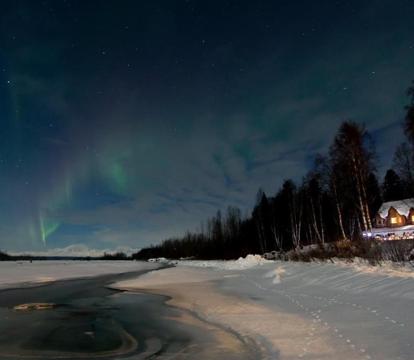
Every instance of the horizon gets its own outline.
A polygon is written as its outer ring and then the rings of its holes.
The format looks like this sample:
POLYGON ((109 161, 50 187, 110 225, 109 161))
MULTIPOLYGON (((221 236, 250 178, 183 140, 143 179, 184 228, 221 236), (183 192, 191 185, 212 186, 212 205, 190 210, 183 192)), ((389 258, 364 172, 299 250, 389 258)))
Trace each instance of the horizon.
POLYGON ((0 147, 0 249, 13 253, 43 253, 79 246, 95 251, 125 248, 138 249, 199 228, 201 222, 230 205, 239 207, 244 215, 251 211, 259 187, 272 197, 286 178, 299 181, 309 169, 315 154, 326 152, 341 122, 350 119, 364 124, 374 139, 379 160, 378 173, 380 182, 391 163, 396 146, 405 140, 402 125, 408 99, 406 91, 414 78, 414 25, 410 18, 414 10, 414 3, 372 0, 363 4, 357 1, 328 3, 317 1, 310 4, 260 1, 256 3, 231 1, 163 1, 152 4, 123 3, 90 1, 86 3, 69 1, 18 1, 5 5, 0 18, 0 101, 2 132, 0 147))

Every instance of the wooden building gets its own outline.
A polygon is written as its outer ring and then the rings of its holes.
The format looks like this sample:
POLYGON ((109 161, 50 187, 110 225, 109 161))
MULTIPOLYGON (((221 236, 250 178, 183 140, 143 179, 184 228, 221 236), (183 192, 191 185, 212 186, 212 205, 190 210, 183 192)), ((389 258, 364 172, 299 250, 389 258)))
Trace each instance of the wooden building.
POLYGON ((391 240, 414 239, 414 198, 397 201, 386 202, 382 204, 373 221, 374 227, 371 231, 363 232, 363 237, 373 238, 381 240, 391 240))

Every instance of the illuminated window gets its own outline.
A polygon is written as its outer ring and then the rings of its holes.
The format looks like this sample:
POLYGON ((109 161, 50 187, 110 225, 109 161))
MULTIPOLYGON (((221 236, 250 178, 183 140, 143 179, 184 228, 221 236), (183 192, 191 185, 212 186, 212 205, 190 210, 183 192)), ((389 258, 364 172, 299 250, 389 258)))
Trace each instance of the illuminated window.
POLYGON ((391 224, 397 224, 398 222, 398 221, 397 217, 391 217, 391 224))
POLYGON ((411 222, 413 222, 414 224, 414 215, 412 215, 411 218, 411 222))

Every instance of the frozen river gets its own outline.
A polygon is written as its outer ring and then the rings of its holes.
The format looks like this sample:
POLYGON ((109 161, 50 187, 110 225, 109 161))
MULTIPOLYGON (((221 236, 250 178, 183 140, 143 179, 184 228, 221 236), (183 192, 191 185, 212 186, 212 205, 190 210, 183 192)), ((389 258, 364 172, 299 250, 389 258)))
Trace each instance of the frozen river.
POLYGON ((165 305, 166 297, 155 295, 139 293, 130 294, 109 289, 105 286, 115 282, 138 276, 145 271, 120 274, 111 274, 89 278, 59 281, 48 284, 26 287, 7 288, 0 291, 0 359, 89 359, 93 358, 108 359, 176 359, 189 358, 208 359, 220 356, 224 359, 255 359, 257 354, 255 349, 246 345, 237 335, 201 320, 189 312, 173 308, 165 305), (13 307, 27 303, 50 303, 57 304, 53 308, 44 310, 18 311, 13 307), (230 346, 224 347, 212 356, 212 348, 219 349, 218 340, 226 339, 230 346))
POLYGON ((19 263, 0 264, 0 283, 4 287, 0 292, 0 359, 165 359, 230 360, 234 359, 289 360, 413 360, 414 302, 414 269, 408 265, 404 267, 385 263, 381 266, 373 267, 359 261, 353 264, 338 263, 314 263, 268 262, 256 256, 235 261, 219 262, 178 262, 177 266, 161 268, 159 264, 131 262, 105 263, 101 262, 19 263), (19 311, 13 307, 26 303, 54 303, 55 307, 43 310, 19 311), (19 285, 12 286, 12 280, 19 285))

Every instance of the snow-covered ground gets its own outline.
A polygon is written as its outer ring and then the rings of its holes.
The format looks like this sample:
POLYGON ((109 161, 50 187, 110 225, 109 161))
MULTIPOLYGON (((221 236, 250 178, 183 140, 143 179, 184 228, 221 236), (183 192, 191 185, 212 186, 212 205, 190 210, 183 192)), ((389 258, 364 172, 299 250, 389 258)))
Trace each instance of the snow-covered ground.
POLYGON ((149 262, 154 263, 168 264, 172 265, 181 266, 188 266, 193 267, 210 268, 226 270, 243 270, 268 263, 272 263, 272 261, 266 260, 262 256, 258 255, 248 255, 244 258, 241 257, 237 260, 226 261, 224 260, 211 260, 207 261, 199 260, 169 260, 165 258, 160 258, 150 259, 149 262))
POLYGON ((175 261, 176 267, 158 270, 160 264, 127 261, 52 261, 16 262, 0 262, 0 288, 29 285, 57 280, 145 270, 155 270, 134 279, 116 283, 113 287, 134 291, 147 291, 171 296, 170 304, 197 313, 200 318, 233 330, 248 343, 252 341, 261 349, 266 359, 300 359, 343 360, 347 359, 376 360, 405 360, 414 359, 414 310, 414 270, 408 266, 403 268, 390 264, 380 267, 372 267, 361 261, 349 265, 344 262, 328 263, 304 263, 267 261, 257 255, 234 261, 175 261))
POLYGON ((401 270, 389 266, 373 268, 364 264, 271 262, 251 258, 232 262, 179 262, 177 267, 150 272, 138 278, 118 283, 115 287, 130 290, 141 290, 170 295, 170 303, 197 313, 201 318, 230 328, 246 339, 254 340, 262 349, 268 359, 314 359, 339 360, 344 359, 406 360, 414 358, 414 341, 412 335, 414 331, 414 283, 413 272, 409 269, 401 270))
POLYGON ((96 276, 106 274, 111 274, 154 269, 159 266, 155 264, 131 261, 35 261, 31 262, 27 261, 0 261, 0 288, 14 287, 18 284, 23 284, 27 285, 67 279, 96 276))

